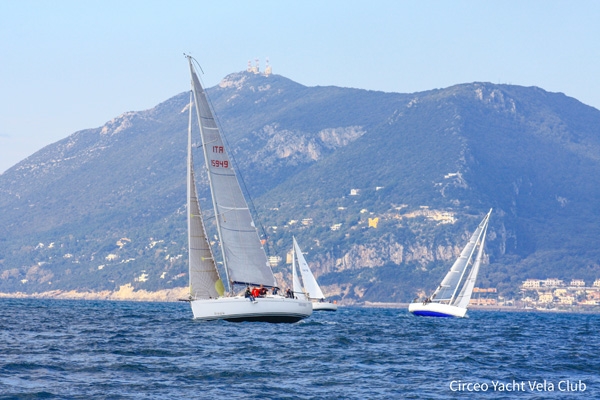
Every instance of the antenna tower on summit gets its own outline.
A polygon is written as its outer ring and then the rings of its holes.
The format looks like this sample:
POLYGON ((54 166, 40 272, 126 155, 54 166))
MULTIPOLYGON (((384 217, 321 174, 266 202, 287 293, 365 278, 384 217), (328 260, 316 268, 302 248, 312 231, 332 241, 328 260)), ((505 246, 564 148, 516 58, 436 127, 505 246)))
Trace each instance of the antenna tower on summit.
POLYGON ((259 72, 259 60, 255 58, 256 64, 255 66, 252 66, 252 63, 250 59, 248 62, 247 72, 258 74, 259 72))
POLYGON ((267 56, 266 60, 265 73, 264 71, 265 76, 268 76, 272 74, 272 68, 269 63, 269 59, 267 56))

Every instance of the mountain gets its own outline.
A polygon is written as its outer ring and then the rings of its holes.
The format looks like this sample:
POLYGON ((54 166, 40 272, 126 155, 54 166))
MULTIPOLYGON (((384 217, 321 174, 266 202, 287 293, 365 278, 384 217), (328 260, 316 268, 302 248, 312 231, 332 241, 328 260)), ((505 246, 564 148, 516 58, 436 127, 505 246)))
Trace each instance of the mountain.
MULTIPOLYGON (((295 234, 321 284, 332 298, 347 302, 374 301, 408 301, 420 292, 433 290, 484 214, 493 207, 486 247, 487 259, 478 286, 496 286, 505 297, 514 295, 525 278, 600 279, 600 204, 600 112, 572 98, 533 87, 472 83, 412 94, 389 93, 336 87, 306 87, 281 76, 242 72, 229 75, 208 92, 256 214, 271 255, 282 260, 275 269, 277 277, 289 282, 290 269, 285 260, 295 234)), ((115 291, 125 287, 149 291, 187 286, 185 203, 185 164, 189 93, 181 93, 150 110, 124 113, 101 127, 77 132, 43 149, 0 175, 0 292, 115 291)), ((205 172, 198 167, 199 189, 206 215, 212 215, 205 172)))

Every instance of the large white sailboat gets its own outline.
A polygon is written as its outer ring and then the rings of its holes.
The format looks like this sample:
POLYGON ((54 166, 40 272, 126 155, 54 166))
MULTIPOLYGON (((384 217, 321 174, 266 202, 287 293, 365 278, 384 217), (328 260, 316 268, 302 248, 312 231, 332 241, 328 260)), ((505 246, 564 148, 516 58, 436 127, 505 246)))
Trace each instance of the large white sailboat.
POLYGON ((471 237, 461 254, 436 290, 432 296, 423 301, 414 302, 410 304, 408 310, 415 315, 423 316, 442 317, 465 317, 483 256, 483 252, 488 224, 492 210, 490 209, 471 237), (472 263, 474 253, 477 248, 477 253, 472 263), (470 265, 470 272, 466 275, 470 265), (458 291, 462 284, 462 290, 458 291))
POLYGON ((296 322, 313 314, 311 303, 305 299, 287 298, 273 293, 258 297, 246 297, 243 292, 251 286, 269 288, 277 287, 274 276, 231 162, 221 134, 208 103, 205 92, 196 73, 191 56, 186 56, 190 67, 192 90, 190 97, 188 139, 187 195, 190 293, 190 302, 194 318, 203 320, 252 321, 281 322, 296 322), (229 288, 226 294, 206 232, 204 221, 196 191, 192 151, 192 112, 195 107, 213 205, 223 264, 229 288), (242 293, 235 294, 236 285, 242 293))
POLYGON ((310 269, 294 236, 293 238, 292 260, 293 266, 293 290, 296 294, 301 293, 312 302, 313 311, 337 311, 337 304, 331 301, 327 301, 322 291, 310 269), (296 273, 296 261, 297 259, 300 272, 302 279, 303 285, 302 287, 296 273))

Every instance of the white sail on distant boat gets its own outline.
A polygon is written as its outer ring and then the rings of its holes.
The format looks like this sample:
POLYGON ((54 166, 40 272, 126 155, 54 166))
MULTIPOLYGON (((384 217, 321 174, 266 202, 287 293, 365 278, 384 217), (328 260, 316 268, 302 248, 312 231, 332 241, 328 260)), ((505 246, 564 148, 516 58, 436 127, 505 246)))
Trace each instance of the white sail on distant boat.
MULTIPOLYGON (((303 289, 297 270, 296 261, 295 251, 293 248, 292 253, 292 282, 293 284, 292 288, 292 292, 293 296, 304 299, 308 299, 303 289)), ((314 312, 314 307, 313 310, 314 312)))
POLYGON ((337 304, 326 300, 324 295, 309 267, 294 236, 293 238, 292 260, 293 266, 293 289, 294 293, 302 295, 308 298, 312 303, 313 311, 321 310, 322 311, 337 311, 337 304), (301 286, 296 273, 296 259, 298 260, 298 264, 302 278, 303 286, 301 286))
POLYGON ((432 296, 427 299, 423 302, 419 301, 410 304, 408 310, 415 315, 423 316, 442 317, 464 317, 468 307, 482 260, 488 224, 492 210, 490 209, 471 237, 469 241, 454 264, 432 296), (471 269, 465 280, 465 274, 471 264, 471 269), (473 254, 477 248, 477 253, 472 264, 473 254), (462 290, 458 291, 462 283, 462 290))
POLYGON ((192 92, 190 96, 188 136, 187 194, 190 293, 190 303, 195 319, 208 320, 220 319, 237 322, 245 321, 296 322, 313 314, 310 301, 269 294, 256 298, 234 293, 235 285, 242 285, 242 291, 249 286, 272 288, 277 285, 228 154, 222 137, 208 103, 205 92, 198 78, 191 57, 187 55, 192 81, 192 92), (225 288, 218 271, 211 247, 207 238, 205 226, 196 191, 192 151, 192 114, 194 107, 197 115, 203 152, 207 171, 224 269, 229 286, 229 292, 225 294, 225 288))

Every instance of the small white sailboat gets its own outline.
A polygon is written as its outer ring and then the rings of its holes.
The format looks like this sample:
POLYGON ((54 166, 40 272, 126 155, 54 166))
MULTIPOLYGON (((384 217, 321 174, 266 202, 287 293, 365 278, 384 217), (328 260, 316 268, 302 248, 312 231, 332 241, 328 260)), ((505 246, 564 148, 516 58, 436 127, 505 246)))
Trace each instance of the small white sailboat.
POLYGON ((327 301, 322 291, 310 269, 294 236, 293 238, 292 262, 293 266, 293 291, 297 294, 299 293, 312 302, 313 311, 321 310, 322 311, 337 311, 337 304, 331 301, 327 301), (297 258, 303 285, 302 287, 300 282, 296 273, 296 260, 297 258))
POLYGON ((187 197, 190 294, 190 302, 194 318, 202 320, 214 320, 221 319, 234 322, 249 321, 284 322, 296 322, 313 314, 311 303, 305 299, 287 298, 273 293, 258 297, 246 297, 243 292, 249 286, 272 288, 277 286, 274 276, 234 170, 204 91, 194 68, 192 57, 187 56, 192 80, 192 91, 190 97, 188 137, 187 197), (196 191, 192 152, 192 114, 194 107, 197 115, 203 152, 207 171, 224 269, 229 285, 229 292, 225 294, 225 287, 218 271, 211 247, 207 238, 205 226, 196 191), (241 293, 234 293, 236 285, 241 288, 241 293))
POLYGON ((465 317, 481 263, 488 224, 492 210, 490 209, 471 237, 469 241, 454 264, 432 296, 424 301, 413 302, 409 306, 408 310, 415 315, 423 316, 442 317, 465 317), (478 248, 476 256, 472 264, 473 254, 478 248), (470 273, 465 278, 465 274, 471 265, 470 273), (458 293, 458 289, 462 285, 462 289, 458 293))

